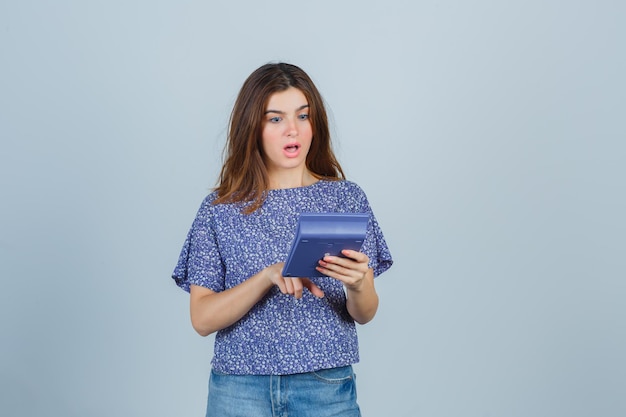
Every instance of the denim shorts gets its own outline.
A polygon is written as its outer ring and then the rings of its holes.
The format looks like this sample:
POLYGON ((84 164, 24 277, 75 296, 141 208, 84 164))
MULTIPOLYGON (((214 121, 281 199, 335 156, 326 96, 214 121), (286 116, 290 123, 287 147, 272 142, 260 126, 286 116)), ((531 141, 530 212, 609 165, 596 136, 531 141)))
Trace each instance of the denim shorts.
POLYGON ((357 402, 355 376, 351 366, 341 367, 300 374, 275 376, 255 375, 227 375, 212 369, 209 382, 209 390, 206 417, 323 417, 327 416, 356 417, 361 416, 357 402))

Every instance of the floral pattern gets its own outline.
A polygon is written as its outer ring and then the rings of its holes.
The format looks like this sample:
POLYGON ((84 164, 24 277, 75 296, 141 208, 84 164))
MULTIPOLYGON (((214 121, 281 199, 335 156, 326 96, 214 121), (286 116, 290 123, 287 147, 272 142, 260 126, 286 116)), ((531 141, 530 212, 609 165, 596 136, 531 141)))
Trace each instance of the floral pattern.
MULTIPOLYGON (((263 206, 251 214, 242 214, 242 204, 212 204, 217 195, 214 191, 203 201, 186 239, 172 277, 178 286, 189 292, 190 285, 199 285, 217 292, 236 286, 269 265, 285 261, 295 234, 299 214, 306 212, 345 212, 368 213, 370 217, 367 234, 361 251, 368 255, 376 277, 391 266, 392 258, 378 223, 372 212, 365 193, 354 182, 321 180, 310 186, 286 189, 268 190, 263 206)), ((302 300, 283 294, 275 287, 237 323, 216 333, 213 363, 215 371, 230 374, 284 375, 348 365, 358 362, 358 344, 355 324, 347 312, 344 288, 340 281, 327 277, 311 278, 325 293, 325 297, 318 299, 305 289, 302 300)))

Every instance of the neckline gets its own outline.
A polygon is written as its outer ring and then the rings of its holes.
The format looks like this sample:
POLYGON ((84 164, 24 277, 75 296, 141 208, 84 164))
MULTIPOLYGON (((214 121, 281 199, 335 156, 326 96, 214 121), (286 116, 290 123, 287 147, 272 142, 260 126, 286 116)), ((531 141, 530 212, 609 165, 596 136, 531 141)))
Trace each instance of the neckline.
POLYGON ((311 184, 302 186, 286 188, 267 189, 267 193, 275 193, 286 192, 304 190, 310 189, 317 186, 317 185, 328 181, 327 180, 321 179, 320 179, 315 182, 311 184))

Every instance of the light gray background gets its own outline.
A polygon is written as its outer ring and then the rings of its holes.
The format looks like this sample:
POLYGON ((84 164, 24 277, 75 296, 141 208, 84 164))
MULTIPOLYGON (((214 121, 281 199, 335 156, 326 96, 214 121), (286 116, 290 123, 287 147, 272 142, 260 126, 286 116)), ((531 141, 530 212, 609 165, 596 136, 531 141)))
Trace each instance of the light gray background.
POLYGON ((0 414, 4 416, 203 416, 212 339, 196 336, 188 321, 188 298, 168 278, 195 212, 217 176, 229 111, 244 78, 267 61, 284 60, 300 65, 311 75, 329 103, 338 155, 349 177, 366 189, 397 263, 376 282, 382 300, 377 318, 359 329, 363 362, 356 366, 363 416, 493 417, 498 416, 622 416, 626 414, 625 231, 626 10, 623 1, 319 1, 311 2, 203 1, 2 1, 0 5, 0 263, 0 414))

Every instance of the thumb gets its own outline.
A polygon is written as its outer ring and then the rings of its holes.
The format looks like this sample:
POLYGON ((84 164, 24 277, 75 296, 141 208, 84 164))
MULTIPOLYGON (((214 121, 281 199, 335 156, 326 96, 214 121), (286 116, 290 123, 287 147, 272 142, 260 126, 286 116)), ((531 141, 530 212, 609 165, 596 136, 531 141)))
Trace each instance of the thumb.
POLYGON ((303 287, 307 288, 313 295, 319 298, 324 298, 325 294, 318 286, 309 279, 307 278, 303 278, 302 281, 303 287))

